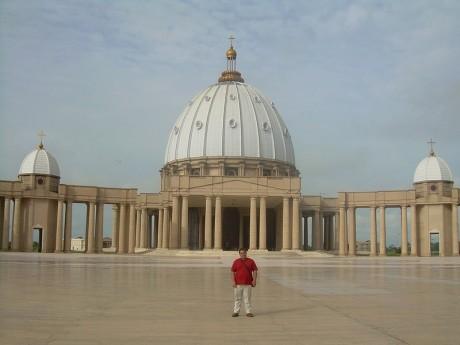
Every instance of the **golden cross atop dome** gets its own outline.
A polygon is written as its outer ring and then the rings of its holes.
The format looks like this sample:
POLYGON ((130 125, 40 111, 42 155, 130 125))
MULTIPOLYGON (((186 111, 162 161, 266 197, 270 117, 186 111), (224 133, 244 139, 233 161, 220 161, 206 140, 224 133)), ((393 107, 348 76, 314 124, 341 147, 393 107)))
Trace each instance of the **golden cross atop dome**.
POLYGON ((430 139, 431 140, 427 142, 430 146, 430 156, 435 156, 435 153, 433 148, 433 144, 437 143, 433 141, 431 137, 430 139))
POLYGON ((43 140, 46 135, 43 131, 44 130, 40 130, 37 135, 38 135, 39 138, 40 136, 40 144, 38 146, 39 149, 43 149, 44 148, 43 141, 43 140))
POLYGON ((226 52, 227 64, 227 69, 223 72, 218 80, 220 82, 229 82, 234 81, 244 83, 244 79, 242 78, 240 73, 236 70, 236 61, 237 53, 233 46, 233 41, 235 40, 235 36, 231 34, 228 38, 230 42, 230 46, 226 52))

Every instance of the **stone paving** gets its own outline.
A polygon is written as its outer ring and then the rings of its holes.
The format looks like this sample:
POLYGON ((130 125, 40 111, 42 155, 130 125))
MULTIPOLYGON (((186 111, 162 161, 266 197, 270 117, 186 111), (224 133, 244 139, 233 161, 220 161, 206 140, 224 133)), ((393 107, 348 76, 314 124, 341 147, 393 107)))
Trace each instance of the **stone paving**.
POLYGON ((229 269, 234 253, 187 256, 145 255, 128 256, 105 254, 101 255, 10 253, 0 253, 0 345, 124 344, 278 344, 366 344, 460 345, 460 258, 367 258, 309 257, 292 254, 254 255, 261 271, 258 285, 253 291, 254 318, 240 317, 232 319, 232 292, 229 269))

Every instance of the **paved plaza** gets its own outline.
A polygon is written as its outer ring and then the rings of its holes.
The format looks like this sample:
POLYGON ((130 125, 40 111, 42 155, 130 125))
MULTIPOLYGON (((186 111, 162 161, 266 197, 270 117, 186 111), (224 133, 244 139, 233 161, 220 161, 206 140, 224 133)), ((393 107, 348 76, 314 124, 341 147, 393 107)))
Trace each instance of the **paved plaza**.
POLYGON ((0 253, 0 345, 131 344, 358 344, 386 345, 391 344, 435 345, 460 344, 460 258, 367 258, 310 257, 293 254, 253 255, 260 268, 258 285, 253 291, 254 318, 240 317, 232 318, 232 292, 229 269, 233 257, 230 252, 223 255, 177 255, 173 256, 150 254, 133 256, 111 255, 0 253))

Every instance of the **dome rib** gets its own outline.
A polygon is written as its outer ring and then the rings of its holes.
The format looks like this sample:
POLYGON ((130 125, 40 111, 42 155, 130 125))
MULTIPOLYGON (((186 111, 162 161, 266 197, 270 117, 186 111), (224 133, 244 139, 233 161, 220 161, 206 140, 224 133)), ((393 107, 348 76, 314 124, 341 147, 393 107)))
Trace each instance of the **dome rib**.
POLYGON ((242 120, 242 111, 240 94, 238 86, 238 84, 235 84, 236 94, 237 92, 238 106, 238 115, 240 135, 240 155, 243 156, 245 155, 244 133, 243 128, 244 124, 242 120))
MULTIPOLYGON (((274 156, 275 154, 275 159, 280 160, 286 161, 286 147, 283 132, 283 128, 281 124, 280 119, 276 116, 277 114, 275 113, 275 120, 278 126, 278 128, 280 132, 280 136, 283 147, 284 155, 284 157, 280 158, 281 157, 277 157, 276 146, 275 144, 275 149, 274 156)), ((269 111, 267 109, 266 99, 262 98, 262 101, 267 113, 269 113, 269 111)), ((275 136, 275 134, 273 131, 273 136, 275 136)), ((276 140, 275 137, 274 140, 276 140)))
POLYGON ((191 129, 188 142, 187 155, 189 157, 191 157, 191 143, 194 136, 194 133, 196 133, 196 129, 194 127, 195 121, 204 98, 203 97, 203 96, 209 88, 209 87, 201 93, 199 97, 196 98, 197 101, 199 99, 198 105, 197 105, 194 113, 193 118, 191 125, 191 129))
POLYGON ((290 133, 287 127, 279 113, 276 107, 277 106, 272 106, 273 110, 277 116, 277 118, 280 122, 282 127, 282 131, 283 133, 285 128, 287 130, 287 134, 281 133, 283 134, 283 141, 285 145, 285 160, 290 161, 292 161, 295 165, 295 158, 293 154, 294 150, 293 151, 292 140, 291 141, 290 138, 290 133), (287 141, 284 137, 286 137, 290 139, 288 140, 287 141))
MULTIPOLYGON (((275 141, 273 127, 273 122, 266 108, 262 102, 261 100, 261 107, 263 110, 270 128, 269 133, 271 144, 272 153, 271 155, 271 159, 276 159, 276 154, 275 141)), ((261 99, 262 98, 260 94, 259 95, 258 90, 248 85, 245 86, 249 89, 261 99)))
MULTIPOLYGON (((212 96, 211 97, 211 102, 208 111, 206 119, 205 135, 204 140, 203 150, 203 154, 205 157, 207 153, 208 141, 208 131, 210 120, 210 115, 212 111, 216 95, 219 90, 221 85, 217 85, 212 96)), ((213 91, 211 87, 207 89, 210 90, 207 92, 205 97, 210 95, 207 94, 213 91)))
POLYGON ((252 96, 251 96, 246 87, 243 86, 242 88, 246 93, 250 101, 251 108, 253 115, 254 120, 256 129, 257 129, 257 154, 259 156, 261 156, 261 146, 260 129, 256 113, 252 96))
POLYGON ((225 129, 226 115, 228 98, 228 94, 229 84, 226 84, 225 94, 224 101, 222 121, 222 143, 221 152, 222 156, 225 156, 226 153, 225 148, 225 129))

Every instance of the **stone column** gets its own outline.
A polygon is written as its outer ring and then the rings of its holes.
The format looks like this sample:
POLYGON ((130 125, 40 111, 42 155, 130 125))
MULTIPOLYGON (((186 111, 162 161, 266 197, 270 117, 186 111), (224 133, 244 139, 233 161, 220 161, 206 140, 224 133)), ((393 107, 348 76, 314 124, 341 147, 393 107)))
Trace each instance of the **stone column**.
POLYGON ((146 248, 147 246, 147 225, 148 227, 147 220, 147 210, 144 208, 142 208, 141 211, 140 230, 140 248, 146 248))
POLYGON ((452 255, 455 256, 459 256, 459 248, 458 237, 459 239, 458 232, 458 207, 456 204, 452 204, 452 255))
POLYGON ((221 197, 216 197, 215 210, 215 228, 214 245, 214 249, 222 250, 222 208, 221 197))
POLYGON ((340 207, 339 210, 339 255, 344 256, 346 255, 346 233, 345 229, 346 221, 346 211, 344 207, 340 207))
POLYGON ((338 250, 339 248, 339 229, 340 217, 339 212, 337 212, 335 213, 334 224, 334 250, 338 250))
POLYGON ((68 200, 67 199, 66 206, 65 218, 64 241, 64 252, 71 252, 71 246, 72 226, 72 201, 68 200))
POLYGON ((137 208, 136 211, 136 225, 135 244, 135 248, 140 248, 140 238, 141 220, 141 209, 137 208))
POLYGON ((445 241, 446 235, 445 230, 443 230, 439 232, 439 256, 444 256, 446 255, 445 248, 445 241))
POLYGON ((347 210, 349 211, 348 233, 349 249, 349 254, 347 255, 354 256, 356 255, 356 211, 355 207, 351 207, 347 210))
POLYGON ((380 236, 379 251, 379 255, 382 256, 386 256, 386 230, 385 211, 385 207, 381 205, 380 210, 380 236))
POLYGON ((118 253, 122 254, 127 252, 127 248, 126 227, 127 209, 127 205, 123 204, 121 204, 120 209, 120 213, 119 232, 119 236, 118 241, 119 239, 118 253))
POLYGON ((87 212, 88 220, 88 229, 87 238, 88 240, 86 244, 86 253, 90 254, 95 252, 95 203, 91 202, 90 202, 87 207, 88 207, 88 214, 87 212))
POLYGON ((244 219, 240 211, 239 218, 239 248, 242 248, 244 245, 244 219))
POLYGON ((9 238, 10 226, 9 228, 10 222, 10 207, 11 201, 9 198, 5 198, 5 200, 3 212, 3 223, 2 244, 2 250, 7 251, 9 246, 9 238))
POLYGON ((63 237, 63 232, 62 234, 63 228, 63 213, 64 201, 62 200, 58 200, 57 216, 56 225, 56 232, 55 253, 59 253, 63 251, 63 241, 62 243, 63 237))
POLYGON ((408 254, 408 249, 407 228, 407 206, 402 206, 401 209, 401 256, 407 256, 408 254))
POLYGON ((376 221, 376 207, 370 207, 370 227, 371 225, 370 234, 370 256, 376 256, 377 254, 377 231, 376 226, 377 228, 376 221))
POLYGON ((307 250, 308 246, 308 217, 304 216, 302 216, 303 232, 303 237, 302 250, 307 250))
POLYGON ((282 245, 282 249, 284 250, 288 250, 291 248, 290 245, 290 233, 289 228, 290 224, 289 205, 289 198, 285 197, 283 199, 283 231, 282 236, 283 234, 282 245))
POLYGON ((119 226, 120 221, 119 216, 120 209, 119 205, 115 204, 112 207, 112 248, 115 248, 117 252, 118 248, 119 226))
POLYGON ((163 229, 162 248, 166 249, 168 248, 169 238, 169 225, 170 221, 169 212, 169 207, 164 207, 163 212, 163 229))
POLYGON ((329 233, 330 229, 330 220, 329 216, 325 216, 323 217, 324 221, 324 250, 329 250, 329 243, 330 237, 329 233))
POLYGON ((3 244, 3 235, 5 231, 4 228, 4 214, 5 202, 5 198, 1 198, 0 196, 0 249, 2 248, 3 244))
POLYGON ((13 252, 14 251, 19 251, 20 247, 21 239, 21 198, 15 198, 14 206, 13 225, 12 247, 13 252))
POLYGON ((95 235, 96 241, 96 252, 98 253, 102 253, 103 251, 103 236, 104 238, 103 231, 104 207, 104 203, 100 202, 97 204, 96 211, 96 237, 95 235))
POLYGON ((293 224, 292 227, 292 249, 295 250, 299 250, 300 240, 299 241, 300 229, 299 221, 300 223, 299 208, 300 204, 299 203, 299 198, 293 198, 293 205, 292 220, 293 224))
POLYGON ((257 249, 257 200, 255 197, 251 197, 250 200, 250 238, 249 249, 253 250, 257 249))
POLYGON ((172 199, 172 221, 170 235, 170 249, 178 249, 179 247, 179 197, 177 196, 173 196, 172 199))
POLYGON ((204 249, 211 249, 212 247, 212 201, 211 197, 207 196, 206 198, 205 205, 205 226, 204 249))
POLYGON ((417 256, 418 252, 417 233, 417 226, 416 222, 417 222, 416 204, 412 204, 414 205, 411 205, 411 256, 417 256))
POLYGON ((158 227, 157 225, 158 233, 158 239, 157 248, 162 248, 163 240, 163 209, 160 208, 158 211, 158 227))
POLYGON ((136 212, 135 205, 131 204, 130 206, 129 213, 129 226, 128 247, 128 253, 130 254, 134 254, 135 252, 135 244, 136 238, 135 240, 136 222, 136 212))
POLYGON ((145 239, 146 243, 146 248, 151 249, 153 244, 152 242, 153 232, 153 217, 152 213, 148 210, 147 209, 147 213, 146 218, 147 216, 146 225, 147 223, 145 239))
POLYGON ((320 250, 322 249, 321 242, 321 222, 321 215, 320 210, 314 210, 314 215, 312 219, 312 227, 313 225, 312 234, 312 242, 313 250, 320 250))
POLYGON ((261 197, 260 200, 260 204, 259 225, 259 249, 262 250, 266 250, 267 248, 266 233, 267 233, 266 222, 266 197, 261 197))
POLYGON ((188 210, 189 212, 188 200, 188 196, 182 196, 182 204, 181 213, 182 211, 181 220, 181 235, 180 237, 181 249, 188 249, 188 245, 189 229, 188 225, 189 217, 188 210))

